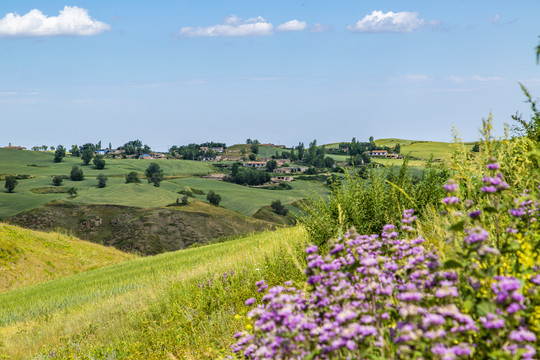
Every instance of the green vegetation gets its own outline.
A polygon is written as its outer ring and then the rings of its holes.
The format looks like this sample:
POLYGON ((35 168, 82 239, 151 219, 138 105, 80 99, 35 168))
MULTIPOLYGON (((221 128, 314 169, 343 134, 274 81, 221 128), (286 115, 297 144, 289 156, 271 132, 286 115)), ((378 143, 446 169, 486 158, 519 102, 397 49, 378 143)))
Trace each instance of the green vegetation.
POLYGON ((96 169, 101 170, 105 168, 106 162, 104 159, 105 158, 101 155, 94 156, 93 163, 96 168, 96 169))
POLYGON ((136 256, 121 252, 115 249, 80 240, 70 236, 53 233, 45 233, 21 228, 16 226, 0 223, 0 272, 2 276, 0 280, 0 293, 64 276, 79 273, 133 259, 136 256))
POLYGON ((219 204, 221 201, 221 196, 218 194, 217 194, 211 189, 207 194, 206 198, 209 203, 215 206, 219 206, 219 204))
POLYGON ((163 179, 163 171, 157 163, 150 163, 150 164, 146 170, 145 169, 145 174, 149 184, 151 181, 155 187, 159 187, 160 183, 163 179))
POLYGON ((291 279, 301 283, 305 276, 295 267, 293 259, 286 249, 292 250, 306 238, 302 228, 291 228, 264 233, 213 245, 136 260, 63 278, 0 294, 0 337, 3 341, 2 353, 13 358, 25 358, 54 353, 57 358, 85 358, 114 356, 118 359, 213 358, 229 353, 234 333, 242 327, 243 305, 246 299, 258 293, 252 284, 263 277, 270 285, 291 279))
POLYGON ((103 188, 106 187, 106 182, 107 184, 108 179, 105 175, 101 174, 100 173, 97 177, 98 182, 98 186, 99 188, 103 188))
POLYGON ((79 166, 76 166, 74 165, 70 173, 70 179, 73 181, 80 181, 84 180, 84 174, 82 170, 79 166))
POLYGON ((8 193, 12 193, 18 183, 15 176, 7 176, 5 179, 5 184, 4 186, 8 193))

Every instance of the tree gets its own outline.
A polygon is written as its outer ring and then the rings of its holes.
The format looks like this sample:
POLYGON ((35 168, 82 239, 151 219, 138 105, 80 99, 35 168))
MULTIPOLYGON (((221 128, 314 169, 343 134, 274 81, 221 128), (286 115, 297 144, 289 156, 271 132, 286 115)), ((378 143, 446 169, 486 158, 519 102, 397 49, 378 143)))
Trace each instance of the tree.
POLYGON ((80 181, 84 180, 84 175, 82 169, 78 166, 74 165, 76 166, 73 166, 70 174, 70 179, 73 181, 80 181))
POLYGON ((480 150, 480 148, 479 143, 475 143, 472 149, 472 152, 479 152, 480 150))
POLYGON ((271 207, 277 214, 285 216, 288 212, 289 210, 282 204, 280 200, 276 200, 271 203, 271 207))
POLYGON ((58 186, 62 185, 63 179, 61 176, 55 175, 52 180, 54 186, 58 186))
POLYGON ((159 187, 160 183, 163 179, 163 171, 157 163, 151 163, 145 171, 145 174, 149 183, 151 182, 155 185, 153 186, 159 187))
POLYGON ((54 162, 57 163, 61 162, 63 158, 64 158, 66 154, 66 150, 65 149, 62 145, 58 145, 55 152, 54 162))
POLYGON ((217 194, 212 190, 210 190, 207 194, 207 201, 211 204, 218 207, 221 200, 221 196, 217 194))
POLYGON ((78 193, 78 189, 74 187, 70 187, 72 188, 69 188, 67 192, 70 196, 71 197, 76 197, 78 193))
POLYGON ((250 161, 255 161, 256 159, 256 155, 252 153, 251 155, 250 153, 248 157, 250 161))
POLYGON ((18 183, 15 176, 7 176, 5 179, 5 187, 8 193, 12 193, 18 183))
POLYGON ((374 137, 372 136, 369 137, 369 142, 372 143, 374 143, 374 137))
POLYGON ((189 201, 188 197, 189 196, 185 195, 181 198, 182 205, 188 205, 189 201))
POLYGON ((81 156, 81 152, 78 146, 79 145, 72 145, 71 150, 70 149, 71 156, 75 157, 79 157, 81 156))
POLYGON ((400 143, 397 143, 394 147, 393 152, 396 154, 400 154, 400 143))
POLYGON ((131 172, 127 174, 125 178, 125 183, 140 183, 140 180, 137 173, 135 172, 131 172))
POLYGON ((104 159, 102 155, 97 155, 96 157, 95 155, 93 162, 96 168, 96 169, 100 170, 104 169, 105 165, 106 164, 104 159))
POLYGON ((94 151, 91 149, 84 149, 82 153, 81 158, 83 161, 84 165, 88 165, 89 163, 92 159, 94 155, 94 151))
POLYGON ((275 160, 268 160, 266 164, 266 170, 269 172, 273 172, 277 167, 277 161, 275 160))
POLYGON ((250 149, 251 147, 251 152, 255 154, 258 154, 259 152, 259 144, 253 143, 252 142, 250 149))
POLYGON ((108 179, 105 175, 101 174, 100 173, 97 177, 98 183, 98 187, 101 188, 106 187, 106 184, 108 179))

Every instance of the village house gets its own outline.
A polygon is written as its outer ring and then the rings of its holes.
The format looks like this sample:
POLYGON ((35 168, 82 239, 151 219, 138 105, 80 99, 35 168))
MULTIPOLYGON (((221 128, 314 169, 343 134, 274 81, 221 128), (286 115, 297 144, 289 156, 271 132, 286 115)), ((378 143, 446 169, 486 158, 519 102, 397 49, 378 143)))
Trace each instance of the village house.
POLYGON ((373 150, 370 152, 370 156, 386 156, 388 153, 388 151, 386 150, 373 150))
POLYGON ((266 166, 266 162, 262 161, 252 161, 250 162, 245 162, 243 165, 247 167, 257 168, 261 168, 266 166))
POLYGON ((286 174, 291 173, 300 173, 304 172, 308 170, 308 167, 281 167, 283 168, 278 168, 274 170, 274 173, 282 173, 286 174))
POLYGON ((221 153, 224 152, 224 148, 222 147, 200 147, 200 150, 206 152, 210 150, 212 151, 221 153))
POLYGON ((277 177, 272 177, 271 180, 272 182, 277 183, 285 182, 289 182, 294 180, 294 177, 290 176, 275 176, 277 177))
POLYGON ((291 162, 291 160, 289 159, 277 159, 276 162, 278 166, 283 166, 283 165, 291 162))
POLYGON ((24 150, 26 150, 26 148, 25 147, 17 146, 6 146, 3 148, 8 149, 24 150))
POLYGON ((139 159, 149 160, 154 159, 150 154, 141 154, 139 157, 139 159))
POLYGON ((384 156, 387 158, 394 159, 402 159, 403 157, 398 154, 391 153, 384 156))
POLYGON ((222 159, 221 156, 208 156, 204 155, 202 156, 201 157, 201 161, 220 161, 222 159))

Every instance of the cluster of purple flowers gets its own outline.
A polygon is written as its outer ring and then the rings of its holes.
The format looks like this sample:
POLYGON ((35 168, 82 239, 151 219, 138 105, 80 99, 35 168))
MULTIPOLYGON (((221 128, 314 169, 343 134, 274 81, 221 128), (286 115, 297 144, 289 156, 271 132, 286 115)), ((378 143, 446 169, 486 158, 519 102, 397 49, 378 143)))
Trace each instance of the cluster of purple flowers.
MULTIPOLYGON (((237 341, 232 350, 245 358, 256 359, 400 358, 449 359, 493 358, 497 357, 530 359, 535 356, 538 345, 535 333, 529 330, 526 312, 529 301, 520 281, 510 276, 487 276, 481 261, 500 257, 500 251, 489 242, 489 233, 480 224, 473 224, 464 230, 462 246, 469 261, 465 267, 458 258, 444 260, 434 251, 428 251, 413 225, 417 219, 413 210, 405 210, 400 230, 393 225, 386 225, 381 235, 361 235, 349 233, 331 242, 329 254, 323 257, 316 246, 307 247, 307 281, 312 289, 307 293, 293 286, 291 282, 269 289, 263 280, 257 283, 259 292, 263 293, 262 302, 251 310, 248 316, 254 320, 254 333, 244 331, 236 334, 237 341)), ((501 175, 484 178, 483 193, 499 192, 508 188, 501 175)), ((457 183, 449 183, 444 187, 450 195, 442 201, 451 207, 461 201, 455 194, 458 190, 457 183)), ((536 274, 528 284, 538 294, 540 275, 536 274)), ((469 213, 470 219, 478 219, 481 211, 469 213)), ((494 171, 500 167, 492 161, 487 168, 494 171)), ((246 305, 253 306, 256 302, 255 298, 246 300, 246 305)), ((523 216, 519 210, 511 216, 523 216)))

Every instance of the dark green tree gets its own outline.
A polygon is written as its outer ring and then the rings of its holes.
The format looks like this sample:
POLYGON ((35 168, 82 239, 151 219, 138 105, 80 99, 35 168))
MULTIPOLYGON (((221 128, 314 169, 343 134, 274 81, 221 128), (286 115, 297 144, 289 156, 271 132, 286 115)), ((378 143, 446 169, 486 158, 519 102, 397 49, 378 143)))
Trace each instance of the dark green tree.
POLYGON ((266 164, 266 170, 269 172, 273 172, 277 167, 277 161, 275 160, 268 160, 266 164))
POLYGON ((52 180, 54 186, 58 186, 62 185, 63 179, 61 176, 55 175, 52 180))
POLYGON ((75 157, 79 157, 81 156, 81 152, 78 146, 79 145, 72 145, 71 150, 70 149, 71 156, 75 157))
POLYGON ((231 175, 234 177, 238 175, 240 165, 238 164, 240 163, 234 163, 232 166, 231 171, 231 175))
POLYGON ((140 180, 137 173, 135 172, 131 172, 127 174, 125 178, 125 183, 140 183, 140 180))
POLYGON ((182 205, 188 205, 189 201, 188 197, 189 196, 185 195, 181 198, 182 205))
POLYGON ((84 164, 84 165, 88 165, 89 163, 92 159, 94 155, 94 150, 90 149, 84 149, 82 153, 81 158, 84 164))
POLYGON ((472 149, 472 152, 478 152, 480 151, 480 147, 479 143, 475 143, 472 149))
POLYGON ((259 144, 253 143, 252 142, 250 149, 251 147, 251 152, 254 154, 258 154, 259 152, 259 144))
POLYGON ((334 166, 335 162, 335 160, 333 158, 329 157, 325 157, 324 160, 324 167, 331 168, 334 166))
POLYGON ((221 200, 221 196, 217 194, 212 190, 210 190, 207 194, 207 201, 211 204, 218 207, 221 200))
POLYGON ((285 216, 286 215, 287 215, 289 210, 282 204, 280 200, 276 200, 271 203, 271 207, 277 214, 285 216))
POLYGON ((398 143, 394 146, 393 151, 396 154, 400 154, 400 143, 398 143))
POLYGON ((70 174, 70 179, 73 181, 80 181, 84 180, 84 175, 82 169, 78 166, 74 165, 76 166, 73 166, 71 171, 70 174))
POLYGON ((66 154, 66 150, 65 149, 62 145, 58 145, 55 152, 54 162, 57 163, 61 162, 63 158, 64 158, 66 154))
POLYGON ((145 171, 145 174, 149 183, 151 182, 155 185, 153 186, 159 187, 160 183, 163 179, 163 171, 157 163, 151 163, 145 171))
POLYGON ((107 180, 108 180, 107 176, 103 175, 104 174, 99 174, 97 177, 98 183, 98 187, 101 188, 106 187, 107 180))
POLYGON ((254 161, 256 160, 256 156, 253 152, 251 155, 250 153, 248 157, 250 161, 254 161))
POLYGON ((93 162, 96 168, 96 169, 100 170, 104 169, 106 163, 103 156, 102 155, 98 155, 94 157, 93 162))
POLYGON ((8 193, 12 193, 18 183, 15 176, 7 176, 5 179, 5 186, 4 186, 8 193))

